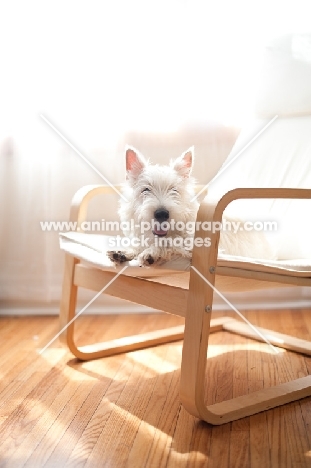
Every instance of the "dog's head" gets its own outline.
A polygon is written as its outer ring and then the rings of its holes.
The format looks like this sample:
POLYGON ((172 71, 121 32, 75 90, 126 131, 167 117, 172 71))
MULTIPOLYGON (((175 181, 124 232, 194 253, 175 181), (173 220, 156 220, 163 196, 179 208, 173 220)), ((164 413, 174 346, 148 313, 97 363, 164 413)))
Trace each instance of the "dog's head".
POLYGON ((193 147, 183 153, 179 158, 171 161, 169 165, 165 166, 149 163, 134 147, 127 147, 126 152, 126 180, 124 194, 127 202, 121 201, 120 214, 122 221, 134 220, 135 226, 135 235, 142 234, 152 237, 177 236, 183 236, 182 223, 195 220, 198 206, 194 191, 194 180, 191 175, 194 159, 193 147), (147 223, 151 225, 147 230, 147 223))

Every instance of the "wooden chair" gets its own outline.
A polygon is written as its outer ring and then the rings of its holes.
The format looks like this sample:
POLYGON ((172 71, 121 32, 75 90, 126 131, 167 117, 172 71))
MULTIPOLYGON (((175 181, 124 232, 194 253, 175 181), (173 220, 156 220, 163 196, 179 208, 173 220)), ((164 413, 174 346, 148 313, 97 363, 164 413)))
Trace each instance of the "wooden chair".
MULTIPOLYGON (((204 405, 206 359, 209 335, 212 331, 226 330, 256 339, 261 339, 254 331, 242 322, 227 317, 211 320, 213 301, 214 287, 222 291, 242 291, 291 285, 311 286, 311 269, 302 271, 275 266, 239 261, 224 261, 217 263, 219 231, 211 235, 211 248, 194 247, 191 272, 165 269, 145 269, 129 267, 106 289, 104 293, 180 316, 185 318, 185 327, 176 327, 82 347, 77 346, 74 339, 74 321, 69 325, 64 334, 68 347, 77 358, 85 360, 103 357, 184 338, 181 372, 180 395, 182 403, 190 413, 212 424, 220 424, 246 416, 311 395, 311 375, 280 385, 208 407, 204 405)), ((72 321, 75 316, 77 289, 81 287, 97 291, 102 289, 123 269, 119 267, 114 271, 110 268, 104 269, 84 264, 76 256, 66 253, 66 259, 60 317, 62 328, 72 321)), ((231 201, 242 198, 300 198, 311 199, 311 189, 237 189, 229 192, 216 204, 202 203, 200 207, 197 220, 217 222, 221 221, 224 209, 231 201)), ((108 187, 96 186, 82 189, 76 195, 72 204, 70 221, 83 222, 88 202, 94 195, 112 190, 108 187)), ((270 343, 292 350, 311 355, 311 343, 290 336, 262 329, 258 330, 264 335, 268 335, 270 343)), ((202 237, 205 233, 198 231, 195 236, 202 237)))
MULTIPOLYGON (((102 252, 93 243, 93 239, 78 231, 62 235, 62 247, 66 253, 63 289, 60 312, 61 328, 67 327, 62 335, 71 351, 80 360, 94 359, 168 342, 183 339, 183 346, 180 385, 180 399, 186 410, 195 416, 212 424, 222 424, 306 397, 311 395, 311 375, 209 406, 205 404, 207 354, 210 332, 224 330, 260 340, 267 335, 271 344, 311 356, 311 342, 263 329, 258 329, 259 334, 243 322, 227 317, 211 319, 215 288, 223 293, 230 291, 246 291, 259 289, 295 286, 311 286, 311 257, 298 260, 267 262, 256 260, 222 256, 219 252, 219 230, 211 234, 211 247, 194 247, 191 267, 185 272, 167 265, 163 268, 114 268, 101 264, 102 252), (79 287, 99 292, 105 288, 104 293, 186 318, 185 326, 172 328, 80 347, 76 344, 74 336, 74 322, 77 292, 79 287)), ((217 180, 223 191, 217 198, 212 189, 213 198, 204 200, 200 205, 196 221, 220 222, 226 208, 238 200, 262 200, 278 206, 278 200, 300 200, 304 210, 298 218, 305 219, 311 208, 311 186, 309 182, 311 170, 310 143, 307 129, 311 127, 311 108, 310 115, 279 117, 278 121, 230 167, 224 180, 217 180), (284 160, 289 171, 290 181, 275 168, 273 179, 270 167, 280 167, 284 160), (246 167, 245 180, 239 180, 239 176, 246 167), (292 150, 292 143, 297 135, 296 152, 292 150)), ((89 201, 97 195, 111 191, 109 186, 89 186, 81 189, 74 197, 71 209, 70 220, 81 224, 85 218, 89 201)), ((194 235, 203 239, 207 234, 199 229, 194 235)))

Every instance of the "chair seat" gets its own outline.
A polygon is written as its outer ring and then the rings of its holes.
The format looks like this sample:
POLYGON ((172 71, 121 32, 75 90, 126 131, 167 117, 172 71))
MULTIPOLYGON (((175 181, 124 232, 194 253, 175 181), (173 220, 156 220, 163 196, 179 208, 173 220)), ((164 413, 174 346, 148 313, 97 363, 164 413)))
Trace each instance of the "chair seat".
MULTIPOLYGON (((122 267, 116 267, 108 258, 106 254, 106 250, 113 250, 109 245, 109 240, 112 236, 85 233, 79 232, 67 232, 60 234, 60 248, 65 252, 91 266, 104 270, 118 271, 122 267)), ((279 275, 283 275, 306 278, 311 278, 311 259, 271 260, 265 260, 236 256, 219 253, 217 264, 220 270, 228 268, 234 268, 240 270, 245 270, 254 271, 254 265, 256 265, 256 271, 266 273, 274 273, 279 275)), ((146 268, 139 267, 137 260, 126 262, 122 265, 132 267, 124 270, 124 275, 129 276, 136 276, 148 278, 165 275, 190 271, 191 262, 185 258, 175 256, 170 260, 161 265, 157 265, 146 268)))

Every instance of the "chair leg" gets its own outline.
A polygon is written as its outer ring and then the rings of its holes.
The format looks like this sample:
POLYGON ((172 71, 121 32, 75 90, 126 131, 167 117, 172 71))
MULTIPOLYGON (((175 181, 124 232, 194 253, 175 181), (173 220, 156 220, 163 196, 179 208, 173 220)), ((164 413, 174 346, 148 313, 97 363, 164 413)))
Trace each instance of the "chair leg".
MULTIPOLYGON (((204 400, 204 393, 206 362, 208 343, 209 338, 213 296, 213 289, 206 284, 192 269, 190 275, 189 293, 185 324, 184 341, 183 345, 181 369, 180 394, 181 402, 187 411, 197 417, 217 425, 217 418, 213 418, 212 414, 205 415, 206 410, 204 400), (201 416, 203 412, 205 417, 201 416)), ((214 280, 209 277, 209 281, 214 280)))
MULTIPOLYGON (((184 336, 184 325, 172 327, 166 329, 162 329, 141 334, 129 336, 108 341, 79 347, 75 346, 73 338, 70 343, 70 350, 79 360, 87 360, 96 359, 122 353, 133 351, 171 342, 183 340, 184 336)), ((231 318, 225 317, 226 318, 215 319, 211 320, 211 332, 221 331, 225 322, 233 320, 231 318)))
MULTIPOLYGON (((68 346, 70 350, 78 359, 85 360, 95 359, 129 351, 146 348, 151 346, 183 339, 184 330, 184 326, 173 327, 164 330, 160 330, 104 342, 81 347, 77 346, 74 339, 74 318, 76 313, 77 287, 74 283, 75 266, 79 263, 79 260, 69 255, 65 256, 65 263, 61 303, 60 306, 60 327, 63 331, 60 337, 61 341, 68 346)), ((220 325, 215 324, 215 328, 221 329, 220 325)))
POLYGON ((77 295, 77 287, 74 283, 74 277, 75 265, 80 262, 75 258, 69 255, 65 255, 65 260, 64 273, 62 289, 62 296, 60 306, 60 330, 64 330, 63 331, 60 336, 60 340, 70 348, 73 344, 74 322, 72 324, 68 325, 75 316, 76 305, 77 295))
MULTIPOLYGON (((190 274, 190 281, 189 298, 186 316, 181 372, 180 393, 181 401, 186 410, 198 418, 214 425, 219 425, 264 411, 311 395, 311 375, 286 383, 252 393, 219 403, 207 406, 204 401, 206 378, 207 352, 211 318, 211 307, 213 295, 213 289, 207 286, 200 278, 190 274)), ((224 323, 223 328, 232 329, 235 320, 224 323)), ((305 341, 307 353, 309 349, 309 343, 305 341)), ((213 285, 213 277, 208 279, 213 285)))
POLYGON ((260 332, 261 336, 257 333, 245 323, 238 320, 232 319, 229 323, 229 321, 224 322, 223 326, 223 330, 226 331, 243 336, 251 338, 258 341, 265 341, 260 337, 262 336, 266 337, 269 342, 273 345, 289 350, 299 353, 311 356, 311 341, 304 340, 288 335, 279 333, 272 330, 265 329, 260 327, 255 328, 260 332))

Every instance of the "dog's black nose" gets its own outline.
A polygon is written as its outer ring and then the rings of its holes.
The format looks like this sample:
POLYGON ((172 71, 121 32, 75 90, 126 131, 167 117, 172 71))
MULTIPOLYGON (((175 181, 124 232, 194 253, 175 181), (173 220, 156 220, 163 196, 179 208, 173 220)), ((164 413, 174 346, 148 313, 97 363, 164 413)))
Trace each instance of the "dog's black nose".
POLYGON ((154 212, 154 216, 157 221, 162 222, 167 221, 169 218, 169 211, 165 209, 161 208, 162 209, 158 209, 154 212))

